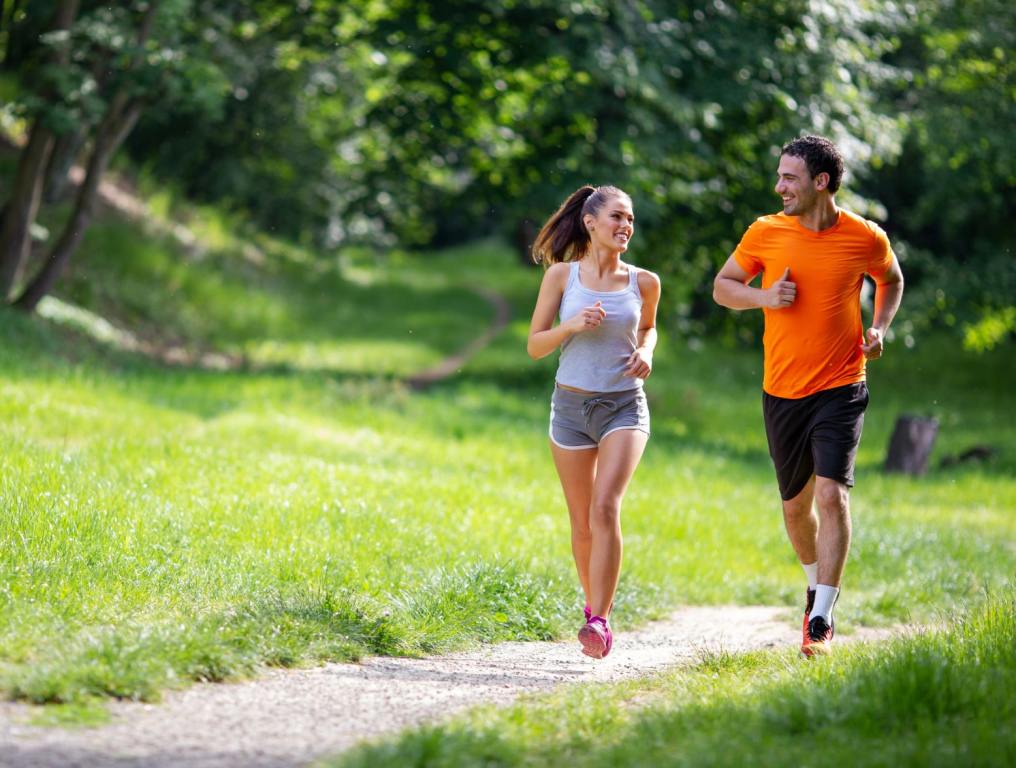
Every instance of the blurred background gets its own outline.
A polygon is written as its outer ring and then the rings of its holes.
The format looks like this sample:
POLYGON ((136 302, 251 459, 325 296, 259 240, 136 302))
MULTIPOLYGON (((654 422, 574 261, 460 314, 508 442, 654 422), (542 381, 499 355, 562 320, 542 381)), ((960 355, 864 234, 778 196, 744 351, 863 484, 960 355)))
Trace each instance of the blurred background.
POLYGON ((344 246, 433 250, 494 235, 506 239, 524 260, 536 228, 566 195, 583 183, 620 185, 634 198, 639 230, 630 259, 660 272, 665 284, 663 324, 693 344, 706 334, 753 342, 762 318, 735 318, 710 301, 711 278, 754 217, 778 209, 772 188, 780 145, 804 132, 827 135, 843 149, 849 168, 839 203, 880 222, 890 234, 907 276, 906 314, 894 330, 910 346, 932 326, 950 330, 973 352, 997 345, 1016 329, 1016 272, 1011 263, 1016 176, 1010 136, 1016 120, 1016 82, 1013 71, 1016 6, 1002 0, 685 2, 641 0, 350 0, 93 2, 89 0, 4 0, 0 23, 0 122, 6 143, 0 159, 0 198, 5 202, 0 247, 0 287, 8 301, 29 310, 59 283, 92 216, 87 180, 79 196, 68 172, 76 163, 95 185, 110 165, 138 185, 216 207, 246 225, 329 258, 344 246), (39 212, 62 204, 64 212, 47 223, 39 212))

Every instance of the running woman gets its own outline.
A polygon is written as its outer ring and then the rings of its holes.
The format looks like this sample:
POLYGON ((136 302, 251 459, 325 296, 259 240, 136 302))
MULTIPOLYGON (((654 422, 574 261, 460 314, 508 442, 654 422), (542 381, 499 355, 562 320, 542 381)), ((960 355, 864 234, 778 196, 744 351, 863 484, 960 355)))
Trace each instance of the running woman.
POLYGON ((763 414, 770 452, 776 471, 786 530, 808 579, 801 650, 805 656, 828 652, 834 633, 833 613, 850 544, 849 492, 854 483, 854 464, 869 396, 866 384, 865 361, 882 357, 884 336, 901 302, 904 277, 885 233, 878 225, 837 206, 834 198, 843 174, 843 161, 836 147, 827 139, 807 135, 782 147, 775 190, 782 199, 784 211, 756 219, 714 280, 714 299, 721 305, 737 310, 762 308, 765 316, 764 349, 763 414), (866 273, 876 281, 873 324, 864 331, 859 297, 866 273), (761 289, 747 285, 761 272, 761 289))
POLYGON ((657 341, 656 314, 661 288, 657 275, 621 261, 635 230, 631 197, 616 187, 584 186, 572 194, 541 228, 533 247, 533 259, 546 268, 530 327, 527 350, 532 359, 542 358, 561 348, 550 412, 550 447, 570 515, 572 551, 586 601, 585 622, 577 635, 585 654, 599 660, 611 652, 613 639, 609 620, 622 562, 621 505, 624 494, 644 451, 651 430, 643 382, 652 372, 653 352, 657 341))

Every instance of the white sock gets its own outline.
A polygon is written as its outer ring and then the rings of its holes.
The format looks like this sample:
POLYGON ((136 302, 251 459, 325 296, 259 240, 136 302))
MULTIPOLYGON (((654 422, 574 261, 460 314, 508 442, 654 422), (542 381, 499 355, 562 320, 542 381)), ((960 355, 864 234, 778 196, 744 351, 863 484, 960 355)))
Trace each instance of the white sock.
POLYGON ((810 614, 809 620, 812 620, 820 616, 826 619, 827 623, 831 623, 832 612, 834 604, 838 596, 839 588, 827 585, 819 584, 816 587, 816 594, 813 608, 810 614))
POLYGON ((818 563, 816 562, 809 564, 802 563, 802 566, 805 572, 808 583, 808 588, 812 590, 816 588, 818 576, 818 563))

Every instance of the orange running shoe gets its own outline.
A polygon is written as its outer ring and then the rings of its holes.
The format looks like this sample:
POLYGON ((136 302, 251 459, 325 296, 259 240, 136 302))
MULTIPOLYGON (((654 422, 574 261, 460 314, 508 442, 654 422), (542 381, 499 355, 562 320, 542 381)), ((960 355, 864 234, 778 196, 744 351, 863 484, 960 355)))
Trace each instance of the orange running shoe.
POLYGON ((808 626, 810 619, 810 614, 813 608, 816 592, 814 589, 808 588, 806 591, 806 605, 803 618, 802 629, 802 648, 808 641, 808 626))
POLYGON ((801 651, 807 658, 816 655, 828 655, 831 651, 831 645, 834 635, 834 623, 831 618, 827 623, 826 617, 818 616, 809 622, 801 651))

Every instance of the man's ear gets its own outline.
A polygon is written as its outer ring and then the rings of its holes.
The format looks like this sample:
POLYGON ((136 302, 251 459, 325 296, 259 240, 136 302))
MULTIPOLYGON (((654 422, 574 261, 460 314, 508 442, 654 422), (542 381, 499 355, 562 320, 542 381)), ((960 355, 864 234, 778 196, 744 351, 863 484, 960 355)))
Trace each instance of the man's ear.
POLYGON ((827 189, 830 179, 830 175, 826 172, 819 172, 814 178, 815 188, 820 191, 827 189))

